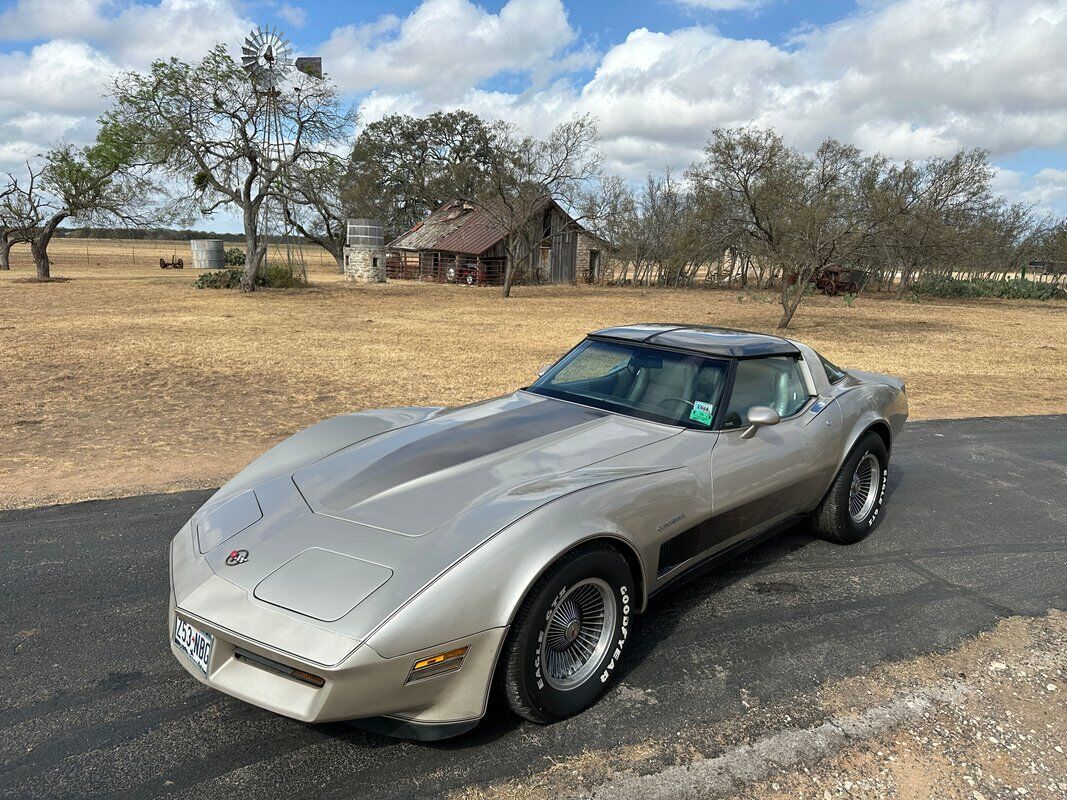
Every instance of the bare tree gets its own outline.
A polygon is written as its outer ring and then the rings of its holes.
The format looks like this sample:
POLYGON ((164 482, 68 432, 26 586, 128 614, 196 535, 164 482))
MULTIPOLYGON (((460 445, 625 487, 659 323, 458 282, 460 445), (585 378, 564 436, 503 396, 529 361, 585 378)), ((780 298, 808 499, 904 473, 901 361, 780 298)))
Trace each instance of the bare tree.
POLYGON ((920 163, 909 162, 889 168, 880 185, 876 200, 884 220, 875 247, 883 271, 887 273, 887 288, 898 275, 897 296, 903 296, 917 273, 959 261, 967 246, 966 230, 996 207, 990 191, 992 172, 986 151, 976 149, 961 151, 948 158, 932 158, 920 163))
POLYGON ((734 233, 727 236, 756 261, 772 264, 781 274, 779 329, 787 327, 813 278, 826 266, 853 258, 876 231, 881 221, 875 216, 872 198, 885 162, 881 157, 864 157, 856 148, 831 139, 824 142, 813 156, 806 156, 787 146, 775 131, 754 128, 716 129, 702 159, 687 172, 701 201, 712 207, 734 233))
POLYGON ((521 264, 529 264, 547 234, 540 225, 540 215, 551 201, 579 213, 591 185, 600 176, 602 156, 598 148, 599 137, 594 117, 578 116, 561 124, 544 140, 522 135, 511 125, 501 123, 493 128, 493 148, 486 166, 485 189, 466 199, 483 211, 492 225, 506 234, 504 241, 506 260, 502 296, 510 297, 516 270, 521 264))
POLYGON ((260 210, 270 197, 283 203, 283 178, 343 142, 350 133, 354 115, 342 107, 336 88, 329 82, 299 72, 292 86, 278 91, 258 89, 222 45, 218 45, 199 62, 191 65, 176 59, 154 62, 148 73, 125 72, 116 79, 111 90, 117 104, 107 116, 139 132, 139 149, 171 178, 188 183, 189 189, 178 198, 203 215, 232 205, 241 211, 246 245, 242 289, 254 292, 256 273, 266 256, 268 242, 259 227, 260 210), (267 152, 271 124, 279 125, 285 141, 282 153, 267 152))
POLYGON ((347 168, 344 159, 329 153, 321 153, 307 164, 295 165, 284 183, 287 195, 283 201, 283 210, 287 221, 301 235, 326 250, 334 256, 339 272, 344 272, 344 251, 347 241, 347 217, 342 192, 342 187, 347 168))
MULTIPOLYGON (((18 180, 12 173, 7 173, 7 182, 0 191, 0 270, 6 271, 10 269, 10 253, 13 246, 24 239, 25 232, 21 226, 25 223, 26 217, 21 201, 20 188, 18 180)), ((31 171, 31 181, 33 176, 31 171)))

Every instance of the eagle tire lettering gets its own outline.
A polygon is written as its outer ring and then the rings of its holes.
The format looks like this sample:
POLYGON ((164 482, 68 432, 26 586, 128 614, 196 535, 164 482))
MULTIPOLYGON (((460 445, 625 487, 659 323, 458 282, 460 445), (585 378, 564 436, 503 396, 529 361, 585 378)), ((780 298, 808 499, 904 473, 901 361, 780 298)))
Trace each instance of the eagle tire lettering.
MULTIPOLYGON (((546 685, 541 670, 541 655, 544 645, 544 630, 538 631, 538 638, 537 645, 533 654, 534 675, 536 686, 539 691, 544 689, 546 685)), ((568 586, 563 586, 549 606, 544 618, 546 625, 552 617, 561 601, 568 591, 568 586)))
POLYGON ((867 521, 868 528, 873 527, 877 519, 884 500, 885 493, 887 484, 888 470, 885 465, 882 465, 881 475, 881 479, 878 498, 874 508, 871 513, 867 521))

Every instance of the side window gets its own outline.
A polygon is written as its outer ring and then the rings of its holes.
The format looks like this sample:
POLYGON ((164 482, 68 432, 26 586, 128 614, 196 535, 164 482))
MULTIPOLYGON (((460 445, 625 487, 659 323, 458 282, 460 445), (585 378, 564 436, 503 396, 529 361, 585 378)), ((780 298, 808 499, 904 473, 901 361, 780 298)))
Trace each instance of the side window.
POLYGON ((842 380, 846 377, 846 373, 840 368, 835 365, 819 354, 819 358, 825 370, 828 380, 831 384, 835 384, 842 380))
POLYGON ((775 410, 783 418, 794 415, 803 407, 809 398, 808 391, 795 358, 775 356, 742 360, 738 363, 731 395, 723 425, 725 429, 740 428, 746 424, 749 410, 754 406, 766 406, 775 410))

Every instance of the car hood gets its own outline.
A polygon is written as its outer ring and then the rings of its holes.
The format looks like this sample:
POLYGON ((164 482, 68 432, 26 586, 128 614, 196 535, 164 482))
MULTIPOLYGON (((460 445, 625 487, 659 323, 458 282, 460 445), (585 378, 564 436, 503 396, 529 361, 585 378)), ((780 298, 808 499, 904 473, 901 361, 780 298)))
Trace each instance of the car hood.
POLYGON ((523 392, 442 414, 422 422, 385 433, 347 447, 295 472, 292 479, 313 512, 407 536, 422 536, 437 531, 461 515, 534 481, 578 469, 670 436, 674 431, 661 425, 642 424, 607 412, 523 392))
MULTIPOLYGON (((212 502, 192 520, 194 536, 209 537, 215 525, 230 529, 210 540, 204 555, 213 572, 264 604, 300 614, 308 622, 361 642, 394 611, 468 553, 519 517, 558 497, 593 485, 662 470, 651 456, 646 466, 612 464, 615 457, 677 435, 681 430, 518 391, 509 396, 442 413, 375 434, 244 491, 212 502), (227 555, 236 550, 247 550, 247 561, 228 566, 227 555)), ((241 620, 221 619, 207 590, 196 591, 180 605, 240 631, 241 620)))

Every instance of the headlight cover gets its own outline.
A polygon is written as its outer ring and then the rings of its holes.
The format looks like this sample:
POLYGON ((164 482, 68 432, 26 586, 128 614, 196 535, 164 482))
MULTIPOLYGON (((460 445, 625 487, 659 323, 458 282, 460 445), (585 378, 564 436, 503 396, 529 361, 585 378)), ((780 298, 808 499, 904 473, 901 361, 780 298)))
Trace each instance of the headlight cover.
POLYGON ((203 554, 212 550, 261 519, 263 514, 254 492, 249 490, 236 495, 210 511, 197 523, 196 533, 199 552, 203 554))

